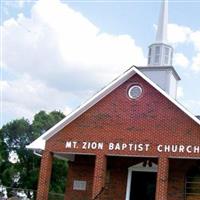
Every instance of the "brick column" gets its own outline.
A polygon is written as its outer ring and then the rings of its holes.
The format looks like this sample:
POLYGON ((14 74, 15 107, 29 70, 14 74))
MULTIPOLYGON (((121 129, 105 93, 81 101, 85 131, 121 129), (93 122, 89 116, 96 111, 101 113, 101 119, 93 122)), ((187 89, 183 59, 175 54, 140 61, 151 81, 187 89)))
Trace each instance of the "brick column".
POLYGON ((48 200, 49 185, 50 183, 52 167, 53 156, 52 153, 46 150, 43 153, 41 161, 40 171, 39 178, 37 193, 37 200, 48 200))
POLYGON ((101 191, 105 184, 106 174, 107 163, 106 156, 104 155, 96 155, 95 166, 94 173, 93 186, 92 195, 92 199, 94 199, 101 191))
POLYGON ((158 171, 157 175, 156 192, 156 200, 167 200, 168 188, 168 182, 169 166, 169 161, 167 157, 160 157, 158 163, 158 171))

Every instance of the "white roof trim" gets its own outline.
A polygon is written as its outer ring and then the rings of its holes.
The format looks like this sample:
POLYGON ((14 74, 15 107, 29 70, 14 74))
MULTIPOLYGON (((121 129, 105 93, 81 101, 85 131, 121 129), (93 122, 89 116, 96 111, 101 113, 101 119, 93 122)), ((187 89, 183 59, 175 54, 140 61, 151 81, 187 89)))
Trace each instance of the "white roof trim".
POLYGON ((68 115, 62 120, 55 125, 26 147, 26 148, 31 149, 39 149, 44 150, 46 141, 67 125, 70 123, 86 111, 93 106, 103 98, 135 74, 137 74, 141 77, 151 85, 158 91, 174 104, 198 124, 200 125, 200 120, 198 119, 192 114, 184 107, 181 104, 171 97, 163 90, 146 76, 135 67, 133 66, 122 74, 122 75, 117 78, 104 88, 90 99, 83 104, 74 111, 68 115))

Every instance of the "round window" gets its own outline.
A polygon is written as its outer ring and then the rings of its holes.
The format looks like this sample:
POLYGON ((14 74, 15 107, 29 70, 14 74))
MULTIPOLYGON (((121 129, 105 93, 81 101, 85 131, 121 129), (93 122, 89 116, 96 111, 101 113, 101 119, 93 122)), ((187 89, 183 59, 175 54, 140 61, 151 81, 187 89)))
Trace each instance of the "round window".
POLYGON ((142 94, 143 91, 142 90, 141 86, 137 85, 133 85, 135 86, 130 87, 128 91, 128 95, 131 99, 135 99, 139 98, 142 94))

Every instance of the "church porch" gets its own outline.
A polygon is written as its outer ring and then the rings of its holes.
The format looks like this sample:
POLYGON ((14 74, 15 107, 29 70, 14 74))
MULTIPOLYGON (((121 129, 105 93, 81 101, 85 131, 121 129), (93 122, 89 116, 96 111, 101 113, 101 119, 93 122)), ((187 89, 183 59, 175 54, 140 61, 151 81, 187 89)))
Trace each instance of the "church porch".
MULTIPOLYGON (((196 159, 167 158, 139 157, 114 156, 88 155, 76 155, 70 155, 70 159, 68 162, 68 174, 66 180, 65 200, 127 200, 136 199, 141 200, 141 197, 155 200, 200 200, 200 160, 196 159)), ((50 153, 49 159, 47 159, 47 154, 44 151, 42 161, 42 168, 46 168, 45 173, 42 178, 40 177, 39 185, 43 184, 38 193, 37 199, 40 200, 48 199, 48 184, 50 184, 51 171, 51 167, 50 163, 53 158, 53 154, 50 153)), ((59 157, 62 154, 58 154, 55 156, 59 157)))

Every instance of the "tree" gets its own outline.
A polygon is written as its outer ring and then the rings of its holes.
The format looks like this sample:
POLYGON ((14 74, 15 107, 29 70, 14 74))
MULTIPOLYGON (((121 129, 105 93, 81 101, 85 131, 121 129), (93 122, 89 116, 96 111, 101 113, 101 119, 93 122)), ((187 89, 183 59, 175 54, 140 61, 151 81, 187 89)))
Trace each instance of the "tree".
MULTIPOLYGON (((7 174, 9 173, 4 170, 10 167, 10 163, 8 161, 7 163, 7 159, 9 154, 7 148, 7 146, 3 139, 2 131, 0 129, 0 173, 1 171, 0 175, 0 185, 2 185, 2 181, 1 180, 4 179, 8 181, 10 181, 8 176, 7 178, 6 175, 7 174)), ((0 199, 4 196, 3 191, 0 191, 0 199)))
POLYGON ((64 118, 65 116, 64 114, 58 111, 53 111, 48 114, 44 111, 41 111, 35 115, 32 124, 32 129, 34 137, 38 137, 43 133, 45 132, 58 122, 64 118))
MULTIPOLYGON (((40 157, 34 155, 31 150, 26 149, 26 145, 30 144, 34 140, 54 125, 59 121, 64 118, 64 114, 60 112, 55 111, 48 113, 41 111, 35 115, 32 124, 27 120, 23 118, 21 119, 14 120, 4 125, 0 131, 0 158, 2 158, 0 163, 0 167, 1 173, 0 178, 3 185, 10 187, 14 187, 26 189, 30 189, 37 190, 37 185, 39 172, 40 162, 40 157), (9 155, 12 152, 16 153, 18 157, 18 162, 14 163, 9 162, 9 155)), ((60 181, 62 178, 62 176, 66 178, 66 174, 67 166, 63 161, 55 161, 53 167, 55 169, 62 167, 63 171, 57 174, 59 175, 53 174, 57 178, 52 178, 52 185, 57 186, 50 188, 55 192, 60 192, 64 190, 63 185, 60 181)), ((27 192, 29 199, 31 196, 30 192, 27 192)))
POLYGON ((2 175, 1 180, 2 184, 11 187, 21 187, 25 186, 26 189, 29 185, 26 177, 30 177, 30 173, 32 173, 32 167, 28 166, 32 162, 33 156, 32 157, 32 152, 27 150, 26 146, 31 140, 30 141, 31 131, 31 127, 28 121, 23 118, 22 119, 16 120, 13 121, 9 123, 2 127, 1 131, 3 138, 3 142, 6 146, 6 150, 7 154, 5 159, 6 161, 6 166, 4 166, 4 171, 2 168, 2 175), (14 153, 18 158, 16 163, 11 163, 10 155, 14 153))
MULTIPOLYGON (((2 129, 1 131, 0 129, 0 171, 2 172, 2 169, 6 168, 5 166, 7 165, 7 161, 8 155, 9 154, 7 148, 7 146, 3 139, 2 129)), ((1 172, 0 175, 0 180, 2 179, 1 176, 2 178, 2 174, 1 172)))

